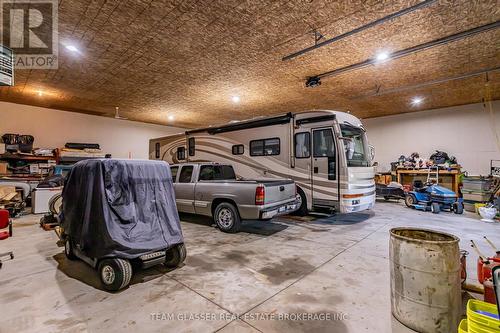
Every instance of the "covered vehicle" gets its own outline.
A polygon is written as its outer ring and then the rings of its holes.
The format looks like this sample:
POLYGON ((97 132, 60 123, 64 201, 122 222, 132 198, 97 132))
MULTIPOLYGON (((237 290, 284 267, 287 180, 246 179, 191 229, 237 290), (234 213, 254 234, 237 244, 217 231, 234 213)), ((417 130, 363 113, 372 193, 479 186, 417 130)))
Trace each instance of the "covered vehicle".
POLYGON ((172 177, 168 163, 160 161, 119 160, 113 159, 96 159, 81 161, 74 165, 67 177, 64 188, 61 218, 62 234, 65 244, 65 254, 70 259, 80 258, 98 270, 105 290, 120 290, 128 285, 132 275, 132 267, 145 268, 162 263, 169 267, 176 267, 184 261, 186 254, 179 218, 176 208, 172 177))

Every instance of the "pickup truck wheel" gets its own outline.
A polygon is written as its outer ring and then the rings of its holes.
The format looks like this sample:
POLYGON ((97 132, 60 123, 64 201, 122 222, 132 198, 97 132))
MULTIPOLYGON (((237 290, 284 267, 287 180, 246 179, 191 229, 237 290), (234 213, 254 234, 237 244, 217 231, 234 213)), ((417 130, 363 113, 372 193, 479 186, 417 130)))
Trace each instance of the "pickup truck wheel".
POLYGON ((241 222, 240 217, 236 208, 232 204, 225 202, 221 202, 216 208, 214 214, 214 220, 217 225, 221 231, 229 233, 235 233, 239 231, 241 227, 241 222))
POLYGON ((166 255, 165 266, 169 268, 173 268, 177 267, 184 262, 184 261, 186 257, 186 249, 184 243, 180 243, 175 245, 166 252, 166 255))
POLYGON ((132 275, 132 268, 130 263, 128 260, 119 258, 111 258, 102 260, 99 264, 98 269, 101 281, 105 289, 109 291, 117 291, 126 287, 129 285, 132 275))
POLYGON ((305 195, 302 190, 299 189, 298 192, 301 198, 301 204, 299 209, 292 214, 295 215, 300 216, 304 216, 308 215, 307 202, 306 196, 305 195))

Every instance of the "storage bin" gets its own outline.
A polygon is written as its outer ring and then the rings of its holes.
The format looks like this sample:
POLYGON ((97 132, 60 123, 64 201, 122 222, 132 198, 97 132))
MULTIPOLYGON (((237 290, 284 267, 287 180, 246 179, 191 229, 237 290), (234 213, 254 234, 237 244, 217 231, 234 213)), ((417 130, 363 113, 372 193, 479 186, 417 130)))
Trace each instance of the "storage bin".
POLYGON ((478 313, 477 311, 481 311, 488 312, 493 314, 498 315, 498 313, 496 305, 491 304, 481 301, 472 299, 467 302, 467 320, 468 332, 477 333, 496 333, 500 332, 500 320, 491 317, 483 314, 478 313))
POLYGON ((473 191, 475 192, 479 192, 488 191, 490 187, 492 182, 492 178, 471 177, 464 177, 462 181, 464 191, 465 190, 473 191))
POLYGON ((458 330, 458 333, 468 333, 468 330, 467 321, 468 320, 465 319, 461 320, 458 330))
POLYGON ((462 189, 463 199, 468 201, 485 202, 489 201, 491 197, 492 192, 477 192, 469 191, 462 189))

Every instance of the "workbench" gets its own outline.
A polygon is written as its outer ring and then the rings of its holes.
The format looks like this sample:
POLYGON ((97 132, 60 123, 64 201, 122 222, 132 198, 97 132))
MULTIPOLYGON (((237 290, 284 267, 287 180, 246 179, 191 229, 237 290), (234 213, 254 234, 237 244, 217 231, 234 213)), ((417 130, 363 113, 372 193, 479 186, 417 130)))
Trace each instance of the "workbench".
MULTIPOLYGON (((428 169, 407 169, 399 168, 395 170, 397 182, 403 185, 413 185, 414 180, 421 180, 425 185, 429 173, 428 169)), ((444 170, 439 170, 439 185, 448 188, 452 190, 458 195, 459 185, 459 177, 461 173, 459 169, 452 169, 448 170, 442 169, 444 170)), ((435 177, 435 169, 431 173, 431 177, 435 177)))

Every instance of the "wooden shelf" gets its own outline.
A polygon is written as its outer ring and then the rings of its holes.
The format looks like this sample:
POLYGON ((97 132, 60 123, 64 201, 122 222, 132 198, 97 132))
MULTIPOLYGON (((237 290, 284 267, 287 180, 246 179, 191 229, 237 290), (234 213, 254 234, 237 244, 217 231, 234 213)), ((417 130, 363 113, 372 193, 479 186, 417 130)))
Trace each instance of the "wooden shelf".
POLYGON ((35 161, 40 161, 57 160, 56 156, 38 156, 32 155, 14 154, 6 153, 0 155, 0 160, 6 160, 35 161))

